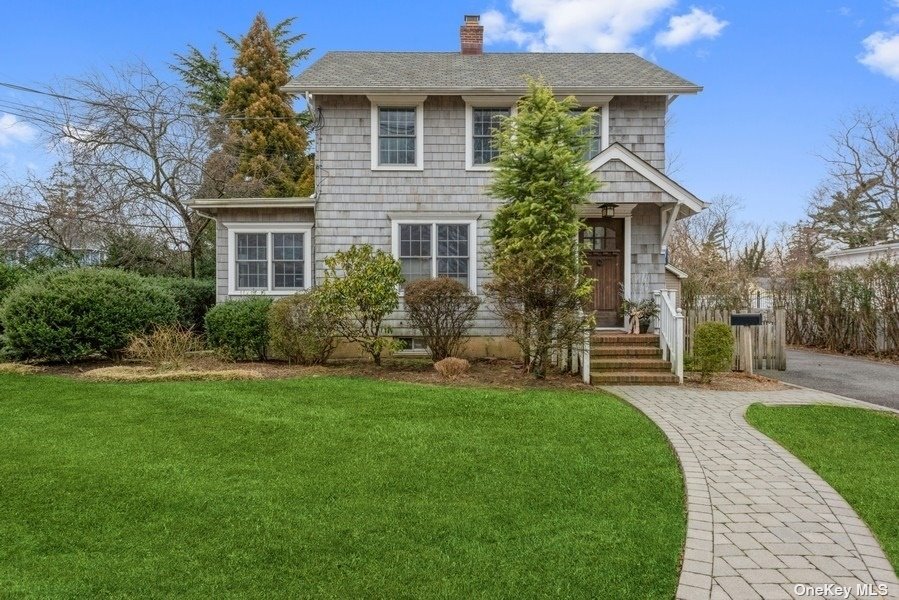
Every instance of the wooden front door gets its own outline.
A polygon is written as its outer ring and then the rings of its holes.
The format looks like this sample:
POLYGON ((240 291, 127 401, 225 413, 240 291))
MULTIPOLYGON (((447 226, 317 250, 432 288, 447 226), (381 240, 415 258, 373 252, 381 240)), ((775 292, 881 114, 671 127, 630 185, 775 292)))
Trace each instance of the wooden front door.
POLYGON ((619 313, 622 296, 621 288, 624 280, 623 219, 587 219, 585 230, 581 232, 581 242, 585 251, 587 260, 586 275, 596 280, 592 302, 592 308, 595 312, 596 323, 597 327, 614 327, 622 325, 623 320, 619 313))

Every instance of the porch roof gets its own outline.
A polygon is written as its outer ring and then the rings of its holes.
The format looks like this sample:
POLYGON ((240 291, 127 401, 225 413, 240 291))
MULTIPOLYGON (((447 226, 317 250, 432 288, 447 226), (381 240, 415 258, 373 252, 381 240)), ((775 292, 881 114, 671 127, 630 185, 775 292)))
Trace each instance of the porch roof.
POLYGON ((679 214, 681 218, 695 214, 707 208, 707 204, 678 183, 618 142, 614 142, 601 152, 587 164, 587 168, 590 173, 597 172, 601 167, 617 159, 674 199, 680 209, 679 214))

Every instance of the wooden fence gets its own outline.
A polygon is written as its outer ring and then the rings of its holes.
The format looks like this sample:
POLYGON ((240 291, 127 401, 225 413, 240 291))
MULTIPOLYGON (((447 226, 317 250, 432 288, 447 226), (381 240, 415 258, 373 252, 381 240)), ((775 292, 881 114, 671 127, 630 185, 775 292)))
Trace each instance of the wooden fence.
MULTIPOLYGON (((754 370, 786 370, 786 315, 783 307, 768 311, 763 311, 763 325, 749 327, 752 340, 754 370)), ((685 312, 685 353, 688 357, 693 351, 692 334, 698 324, 711 321, 729 323, 731 311, 703 309, 690 309, 685 312)), ((735 343, 733 366, 734 370, 745 370, 743 360, 743 343, 741 343, 742 327, 731 327, 734 333, 735 343)))

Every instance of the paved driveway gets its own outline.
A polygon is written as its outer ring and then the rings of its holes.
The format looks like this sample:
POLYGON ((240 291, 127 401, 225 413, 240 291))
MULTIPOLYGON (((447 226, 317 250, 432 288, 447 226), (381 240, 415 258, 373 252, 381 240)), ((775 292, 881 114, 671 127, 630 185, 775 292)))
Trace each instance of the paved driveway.
POLYGON ((787 371, 761 371, 763 375, 791 383, 889 407, 899 410, 899 365, 884 363, 866 359, 820 353, 806 350, 788 349, 787 354, 787 371))

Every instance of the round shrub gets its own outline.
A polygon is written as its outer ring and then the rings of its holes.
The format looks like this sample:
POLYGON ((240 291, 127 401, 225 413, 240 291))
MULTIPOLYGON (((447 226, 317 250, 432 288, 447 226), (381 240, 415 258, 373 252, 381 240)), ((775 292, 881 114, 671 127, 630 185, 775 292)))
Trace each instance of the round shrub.
POLYGON ((176 320, 178 309, 170 295, 156 285, 136 274, 110 269, 83 268, 65 271, 53 271, 33 278, 12 290, 0 309, 0 320, 3 324, 8 353, 20 359, 37 359, 68 362, 96 355, 111 355, 119 352, 127 345, 131 336, 176 320))
POLYGON ((252 297, 241 300, 233 300, 216 305, 206 313, 205 326, 208 345, 232 360, 265 360, 269 339, 267 318, 272 302, 270 298, 252 297))
POLYGON ((329 310, 328 304, 322 302, 320 294, 314 290, 306 293, 300 293, 275 301, 269 310, 268 317, 270 344, 273 352, 291 362, 305 365, 322 364, 330 357, 336 347, 338 338, 337 327, 341 317, 333 310, 329 310))
POLYGON ((184 277, 156 277, 151 279, 169 293, 173 298, 178 308, 178 321, 181 326, 199 333, 204 330, 206 313, 216 302, 216 292, 214 279, 192 279, 184 277))
POLYGON ((706 322, 697 326, 693 334, 693 353, 691 362, 692 368, 700 372, 703 381, 710 381, 712 373, 729 370, 732 360, 734 341, 734 337, 730 326, 720 322, 706 322))
POLYGON ((436 362, 451 356, 458 356, 465 341, 465 336, 475 316, 480 303, 479 299, 471 293, 468 287, 455 279, 443 277, 435 279, 421 279, 405 285, 404 299, 409 321, 421 332, 432 358, 436 362))

